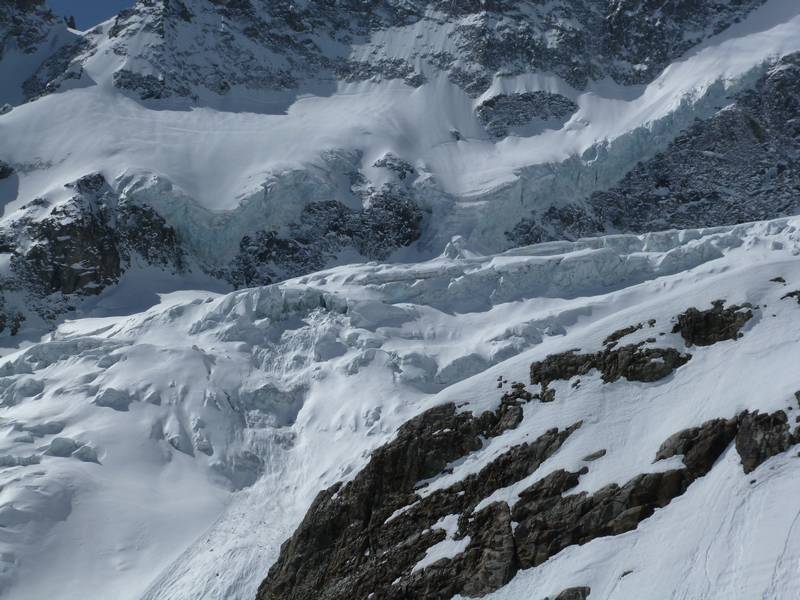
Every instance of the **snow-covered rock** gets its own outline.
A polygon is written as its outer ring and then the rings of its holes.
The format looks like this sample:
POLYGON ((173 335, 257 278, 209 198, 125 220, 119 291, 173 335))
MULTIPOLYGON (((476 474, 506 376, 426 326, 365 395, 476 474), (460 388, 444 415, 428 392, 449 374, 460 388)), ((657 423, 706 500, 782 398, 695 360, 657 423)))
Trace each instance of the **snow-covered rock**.
MULTIPOLYGON (((473 500, 513 504, 516 494, 556 471, 588 469, 569 493, 596 493, 608 484, 624 484, 640 475, 682 468, 677 457, 652 464, 661 444, 683 430, 757 411, 764 415, 784 411, 790 426, 800 384, 792 375, 800 315, 792 293, 800 284, 800 223, 794 218, 755 224, 543 244, 489 256, 462 253, 417 264, 342 266, 275 285, 230 293, 174 292, 141 314, 67 321, 45 339, 0 360, 0 381, 11 399, 3 407, 1 515, 5 524, 3 587, 13 598, 40 598, 58 590, 69 599, 97 595, 125 598, 251 598, 320 490, 356 479, 376 449, 395 440, 397 427, 429 409, 451 404, 461 419, 506 407, 485 439, 469 443, 465 456, 426 478, 422 498, 458 484, 517 445, 582 421, 536 471, 473 500), (649 364, 604 379, 596 370, 524 389, 531 363, 577 348, 582 355, 603 350, 637 346, 691 355, 663 371, 669 353, 645 352, 649 364), (709 318, 686 309, 718 311, 709 318), (532 397, 545 391, 546 403, 532 397)), ((777 432, 765 446, 741 440, 704 475, 691 475, 691 486, 627 533, 565 548, 500 587, 486 583, 501 598, 514 598, 520 588, 542 596, 583 585, 611 598, 642 598, 677 585, 691 598, 743 589, 750 595, 792 595, 794 579, 788 576, 800 550, 790 532, 794 511, 757 509, 767 500, 793 493, 793 439, 777 432), (730 565, 744 569, 747 558, 735 552, 741 535, 757 541, 764 559, 748 581, 728 577, 730 565), (663 553, 659 541, 677 526, 683 531, 666 564, 642 552, 663 553), (747 476, 738 462, 741 453, 755 466, 747 476), (708 557, 700 567, 691 559, 698 554, 708 557)), ((408 566, 409 577, 425 577, 469 547, 460 530, 432 527, 425 546, 408 566)), ((781 423, 755 419, 747 431, 771 431, 781 423)), ((414 511, 408 508, 399 522, 414 525, 414 511)), ((487 540, 474 528, 470 540, 487 540)))
MULTIPOLYGON (((495 252, 524 243, 604 233, 692 225, 702 205, 705 225, 791 214, 794 158, 776 150, 779 172, 755 166, 745 173, 705 147, 707 138, 726 124, 720 109, 752 94, 756 104, 780 87, 791 96, 781 58, 799 50, 800 8, 786 0, 692 3, 665 7, 656 2, 446 2, 382 0, 370 3, 315 0, 308 2, 146 0, 86 33, 69 30, 39 2, 15 2, 3 7, 1 69, 11 111, 0 115, 0 203, 4 206, 2 257, 5 305, 0 310, 8 334, 27 328, 46 329, 66 313, 85 305, 85 292, 102 291, 130 270, 124 246, 134 247, 137 266, 163 271, 162 280, 169 280, 180 254, 183 274, 216 279, 217 288, 268 283, 341 263, 374 260, 419 260, 439 255, 455 234, 477 251, 495 252), (29 226, 68 209, 80 231, 54 234, 74 241, 45 244, 29 226), (646 209, 662 199, 647 187, 668 156, 678 154, 669 166, 673 197, 669 211, 646 209), (99 176, 105 179, 104 208, 72 200, 75 183, 99 176), (702 174, 685 166, 686 146, 705 157, 702 174), (751 202, 751 194, 768 194, 774 187, 783 200, 751 202), (631 194, 644 201, 633 211, 624 202, 631 194), (723 187, 729 172, 738 173, 737 186, 723 187), (108 264, 99 264, 91 255, 100 247, 108 264), (687 208, 684 199, 703 196, 687 208), (123 239, 141 229, 140 239, 123 239)), ((793 124, 760 121, 769 105, 755 115, 766 137, 749 150, 786 138, 793 124)), ((161 289, 184 286, 177 280, 161 289)))
POLYGON ((797 340, 800 333, 800 225, 797 208, 800 5, 788 0, 721 0, 712 2, 517 0, 145 0, 85 33, 69 29, 38 0, 13 0, 0 5, 0 527, 0 593, 14 599, 361 598, 477 596, 501 599, 795 597, 800 546, 785 499, 796 497, 797 340))

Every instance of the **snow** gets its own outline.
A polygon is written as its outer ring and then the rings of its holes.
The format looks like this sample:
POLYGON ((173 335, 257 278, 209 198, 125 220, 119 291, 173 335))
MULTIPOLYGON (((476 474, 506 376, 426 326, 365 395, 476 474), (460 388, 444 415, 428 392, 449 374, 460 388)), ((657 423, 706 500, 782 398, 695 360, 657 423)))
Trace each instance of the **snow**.
POLYGON ((588 585, 597 597, 619 599, 650 597, 676 598, 789 598, 797 595, 796 571, 800 540, 797 533, 798 510, 786 506, 785 498, 796 494, 799 463, 794 455, 775 459, 757 472, 755 484, 742 475, 737 454, 731 449, 721 459, 710 475, 694 484, 689 491, 640 525, 636 531, 618 537, 598 539, 583 546, 569 548, 541 566, 521 573, 504 588, 485 597, 494 600, 515 600, 534 590, 541 594, 554 593, 574 585, 588 585))
MULTIPOLYGON (((704 307, 717 298, 763 305, 739 341, 692 349, 690 365, 656 385, 621 382, 603 385, 597 376, 585 376, 576 391, 563 381, 552 404, 527 404, 523 425, 492 440, 424 488, 425 494, 475 472, 509 446, 583 419, 583 425, 526 483, 558 468, 581 468, 585 456, 604 447, 607 455, 589 464, 579 489, 589 491, 643 472, 668 468, 671 463, 651 464, 659 443, 678 430, 746 409, 778 410, 790 405, 800 382, 793 376, 800 319, 796 303, 778 298, 793 288, 768 281, 780 274, 792 285, 800 280, 800 219, 783 219, 765 223, 531 246, 498 255, 442 258, 416 264, 343 266, 273 286, 224 294, 176 291, 142 313, 68 320, 45 339, 0 359, 2 398, 0 454, 21 459, 0 472, 0 517, 5 525, 3 584, 11 597, 31 600, 58 593, 63 598, 249 598, 319 490, 356 474, 377 446, 390 440, 400 423, 435 404, 454 400, 465 410, 494 409, 499 399, 497 377, 525 381, 530 362, 569 348, 597 349, 608 332, 655 317, 654 334, 671 330, 670 319, 689 306, 704 307), (96 453, 65 458, 61 438, 96 453)), ((551 594, 571 585, 588 584, 606 598, 652 597, 656 590, 676 589, 674 597, 702 598, 746 588, 748 597, 790 597, 798 592, 791 570, 800 556, 792 525, 797 511, 774 503, 797 494, 793 455, 779 455, 745 478, 733 452, 684 495, 633 532, 567 550, 536 569, 520 573, 496 598, 551 594), (739 551, 748 539, 760 552, 739 551)), ((464 542, 449 536, 433 549, 420 567, 464 550, 464 542)), ((511 486, 486 500, 513 500, 520 486, 511 486)), ((658 343, 679 346, 681 339, 668 333, 658 343)))
MULTIPOLYGON (((227 106, 225 111, 201 106, 190 109, 150 108, 119 93, 111 83, 112 74, 149 42, 148 31, 129 41, 128 57, 118 57, 110 50, 114 41, 100 36, 99 51, 86 60, 83 87, 49 95, 0 117, 0 154, 20 172, 18 198, 6 205, 5 214, 39 196, 55 200, 64 194, 63 185, 88 173, 100 172, 128 195, 152 204, 205 260, 225 259, 243 235, 259 228, 280 228, 297 219, 304 202, 334 199, 353 204, 346 172, 360 170, 372 181, 382 180, 373 163, 387 152, 409 161, 421 172, 413 187, 432 211, 434 225, 420 249, 426 258, 439 253, 453 235, 460 234, 477 247, 496 252, 506 244, 503 232, 535 208, 578 198, 618 180, 634 163, 660 149, 696 117, 711 114, 735 92, 764 72, 765 62, 800 48, 800 7, 794 2, 771 0, 746 19, 687 53, 647 86, 625 87, 606 81, 592 83, 585 91, 576 91, 555 76, 544 73, 496 78, 490 91, 559 91, 575 101, 580 108, 563 128, 528 137, 510 137, 497 143, 491 141, 472 112, 482 98, 472 99, 442 74, 430 73, 428 82, 415 89, 398 80, 339 84, 330 94, 300 96, 282 111, 256 110, 248 104, 227 106), (463 138, 455 142, 451 131, 458 130, 463 138)), ((390 55, 403 59, 419 33, 416 26, 391 28, 364 47, 364 51, 381 44, 390 55)), ((437 43, 446 44, 445 28, 429 34, 443 36, 437 43)))
POLYGON ((422 570, 442 559, 452 558, 465 551, 471 540, 470 536, 465 536, 464 538, 456 540, 454 537, 458 529, 458 514, 445 516, 431 527, 432 531, 439 529, 445 531, 446 537, 441 541, 428 548, 425 555, 412 569, 412 573, 422 570))
POLYGON ((0 80, 4 83, 0 90, 0 106, 7 104, 15 105, 23 102, 22 85, 35 71, 41 63, 59 48, 75 40, 75 35, 56 19, 54 23, 48 24, 45 38, 35 51, 28 53, 23 51, 14 44, 10 44, 3 52, 3 59, 0 63, 0 80))
MULTIPOLYGON (((115 91, 110 80, 124 60, 109 50, 108 22, 96 31, 102 49, 87 61, 81 85, 19 106, 0 117, 0 155, 17 173, 0 185, 5 216, 37 197, 59 202, 70 193, 63 184, 100 171, 121 193, 154 206, 178 231, 200 262, 224 264, 244 233, 266 227, 279 229, 296 219, 306 201, 337 199, 355 208, 349 173, 361 170, 373 183, 386 177, 373 163, 389 153, 412 163, 420 175, 412 187, 430 210, 431 230, 407 263, 344 265, 269 287, 233 292, 198 271, 178 277, 139 265, 44 337, 44 323, 32 322, 17 347, 0 350, 0 593, 17 600, 105 598, 163 600, 198 598, 249 599, 319 490, 353 477, 406 420, 439 403, 454 401, 463 410, 496 409, 498 376, 525 382, 531 362, 568 349, 597 350, 609 332, 653 318, 658 322, 628 337, 635 342, 660 332, 659 343, 683 348, 669 320, 689 306, 705 307, 718 298, 762 306, 740 340, 692 350, 690 365, 657 384, 611 383, 588 374, 578 389, 556 382, 556 402, 527 404, 523 425, 491 440, 423 488, 425 495, 474 473, 511 446, 583 420, 581 428, 532 476, 483 500, 512 502, 523 488, 556 469, 590 467, 577 489, 589 492, 644 472, 667 469, 678 460, 651 463, 660 442, 681 429, 747 409, 786 410, 800 386, 797 369, 800 309, 781 295, 800 286, 800 219, 543 244, 499 253, 507 227, 542 203, 571 200, 616 180, 635 162, 661 148, 695 117, 709 114, 763 72, 769 59, 800 49, 800 4, 786 0, 770 0, 746 19, 688 53, 648 85, 626 88, 604 80, 579 91, 547 72, 495 79, 488 94, 544 90, 564 94, 580 107, 564 128, 494 143, 485 133, 472 112, 486 97, 472 98, 435 72, 417 89, 395 81, 342 83, 328 93, 294 98, 256 96, 228 107, 152 107, 115 91), (582 458, 601 448, 607 455, 588 464, 582 458), (768 282, 780 274, 793 288, 768 282)), ((499 600, 551 596, 568 587, 588 584, 597 598, 791 598, 799 595, 800 538, 796 529, 799 463, 791 452, 774 458, 744 477, 735 452, 728 452, 710 474, 631 533, 568 549, 488 597, 499 600)), ((395 57, 407 56, 417 36, 446 48, 448 31, 414 27, 391 28, 370 42, 395 57)), ((430 549, 416 570, 464 551, 470 538, 456 540, 453 514, 437 525, 448 537, 430 549)), ((29 72, 11 50, 0 64, 0 81, 18 84, 29 72)), ((153 41, 144 34, 132 41, 131 57, 153 41)), ((1 255, 0 272, 8 270, 9 254, 1 255)))

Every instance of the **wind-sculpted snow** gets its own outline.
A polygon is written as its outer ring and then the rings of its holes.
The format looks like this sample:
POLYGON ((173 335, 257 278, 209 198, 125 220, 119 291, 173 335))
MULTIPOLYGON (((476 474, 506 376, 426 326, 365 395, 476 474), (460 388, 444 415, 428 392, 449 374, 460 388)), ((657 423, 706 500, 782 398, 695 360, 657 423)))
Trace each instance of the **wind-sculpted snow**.
MULTIPOLYGON (((525 380, 530 362, 577 347, 593 353, 610 333, 638 322, 656 321, 621 338, 625 348, 655 336, 659 346, 687 349, 670 320, 693 306, 704 311, 714 299, 762 307, 740 328, 741 338, 688 348, 692 358, 670 376, 649 384, 627 380, 604 384, 598 374, 582 374, 579 381, 550 381, 554 402, 525 404, 523 425, 494 439, 453 471, 430 483, 430 492, 448 487, 526 437, 583 420, 584 424, 542 469, 573 468, 572 460, 604 448, 606 452, 580 480, 580 492, 647 471, 656 444, 681 429, 744 411, 786 409, 800 383, 792 378, 792 350, 800 318, 796 303, 779 300, 799 280, 800 225, 795 218, 733 227, 543 244, 482 258, 455 241, 443 257, 420 264, 343 266, 279 284, 221 295, 178 291, 139 315, 68 320, 50 336, 0 361, 2 489, 4 591, 15 598, 32 599, 58 592, 67 599, 98 595, 125 598, 252 598, 263 575, 319 490, 351 478, 366 464, 370 451, 391 440, 398 425, 426 409, 448 401, 474 413, 496 409, 503 382, 525 380)), ((579 566, 566 568, 559 553, 557 577, 535 578, 542 595, 582 584, 599 584, 578 577, 579 566)), ((745 495, 748 484, 731 473, 715 484, 721 498, 745 495)), ((636 562, 631 591, 648 590, 647 565, 636 562)), ((750 532, 758 524, 746 511, 739 524, 750 532)), ((784 559, 770 558, 778 570, 794 558, 790 549, 784 559)), ((594 541, 580 551, 592 565, 594 541)), ((764 485, 786 486, 788 481, 776 475, 764 485)), ((688 536, 683 544, 706 544, 705 538, 688 536)), ((657 510, 653 522, 673 522, 657 510)), ((550 560, 535 568, 551 573, 550 560)), ((794 516, 781 510, 776 520, 794 516)))

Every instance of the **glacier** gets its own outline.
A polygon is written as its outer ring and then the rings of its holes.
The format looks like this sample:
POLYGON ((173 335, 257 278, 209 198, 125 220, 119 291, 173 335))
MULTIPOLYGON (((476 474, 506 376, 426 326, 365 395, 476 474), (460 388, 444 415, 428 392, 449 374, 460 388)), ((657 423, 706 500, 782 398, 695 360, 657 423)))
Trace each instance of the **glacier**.
MULTIPOLYGON (((139 314, 68 320, 43 340, 2 358, 4 463, 20 465, 2 472, 3 583, 14 598, 115 596, 121 598, 252 597, 265 571, 319 489, 355 475, 376 447, 392 438, 398 425, 431 406, 455 400, 464 411, 490 408, 498 401, 497 376, 522 379, 530 361, 564 349, 595 347, 606 331, 654 318, 660 327, 688 306, 704 306, 719 298, 762 306, 740 340, 696 351, 689 372, 658 385, 606 386, 590 375, 569 400, 527 407, 535 416, 459 465, 448 477, 450 481, 473 472, 504 446, 581 417, 585 427, 544 466, 547 472, 602 447, 615 459, 596 462, 581 484, 588 491, 648 469, 654 444, 675 430, 744 409, 776 410, 792 404, 797 381, 786 375, 794 369, 800 313, 794 301, 780 299, 800 277, 800 221, 784 219, 756 224, 544 244, 484 256, 452 248, 447 255, 418 264, 342 266, 272 286, 226 294, 181 291, 163 295, 158 304, 139 314), (72 455, 47 450, 74 441, 72 455)), ((615 598, 639 598, 673 588, 673 597, 715 597, 747 591, 746 596, 786 597, 794 587, 791 570, 800 549, 790 531, 796 515, 778 500, 793 493, 794 455, 778 456, 760 469, 752 486, 727 453, 720 468, 630 535, 598 541, 568 550, 535 570, 522 572, 495 596, 510 599, 520 589, 549 593, 577 578, 615 598), (635 571, 620 584, 610 563, 635 571), (738 540, 761 546, 756 563, 738 540), (667 530, 671 540, 668 562, 660 559, 667 530), (788 537, 785 545, 773 543, 781 530, 788 537)))
MULTIPOLYGON (((509 386, 529 381, 531 364, 570 350, 596 352, 613 332, 627 331, 624 343, 691 352, 691 361, 659 381, 604 381, 596 370, 552 384, 556 400, 524 403, 519 421, 420 484, 420 498, 465 481, 512 448, 538 439, 554 428, 571 432, 531 475, 484 497, 478 506, 517 502, 526 488, 560 471, 586 470, 572 493, 592 494, 635 477, 681 467, 678 456, 654 460, 662 442, 677 432, 748 411, 784 412, 793 431, 800 417, 797 341, 800 337, 800 218, 768 205, 761 221, 686 228, 636 233, 603 221, 585 237, 577 211, 544 235, 551 241, 518 247, 508 233, 522 221, 551 208, 591 212, 590 196, 618 185, 633 170, 663 152, 695 123, 717 118, 800 53, 800 4, 791 0, 748 0, 696 5, 701 17, 674 25, 669 11, 642 17, 645 43, 659 32, 665 47, 625 46, 612 58, 580 45, 595 21, 624 32, 639 18, 626 0, 608 0, 609 16, 591 2, 445 2, 329 0, 226 2, 219 0, 146 0, 87 31, 72 30, 34 0, 0 6, 0 578, 0 598, 252 599, 324 491, 353 482, 408 421, 451 402, 462 415, 496 410, 509 386), (718 301, 753 310, 738 338, 691 349, 673 329, 677 315, 718 301), (272 244, 294 245, 299 264, 251 278, 231 277, 232 264, 271 260, 272 244), (368 216, 383 202, 417 207, 394 238, 368 216), (540 69, 498 51, 521 45, 541 51, 540 69), (315 228, 314 210, 332 206, 336 231, 315 228), (323 252, 306 256, 318 234, 323 252), (528 119, 532 105, 548 117, 528 119)), ((751 472, 743 473, 740 453, 730 444, 709 472, 630 531, 570 546, 485 595, 496 600, 549 597, 584 585, 595 599, 792 598, 800 594, 796 447, 776 453, 751 472)), ((407 576, 419 575, 470 550, 453 513, 429 528, 443 539, 426 550, 407 576)), ((757 184, 774 185, 769 172, 757 184)))

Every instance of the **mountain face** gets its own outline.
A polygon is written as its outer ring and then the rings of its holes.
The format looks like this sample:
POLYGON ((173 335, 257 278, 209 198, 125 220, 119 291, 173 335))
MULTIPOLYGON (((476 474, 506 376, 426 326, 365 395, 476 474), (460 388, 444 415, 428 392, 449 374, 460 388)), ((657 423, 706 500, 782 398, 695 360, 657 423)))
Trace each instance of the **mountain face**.
POLYGON ((797 590, 794 570, 800 551, 786 500, 796 493, 798 381, 793 374, 800 323, 800 223, 794 218, 738 226, 548 243, 490 256, 475 256, 454 244, 443 257, 417 264, 343 266, 279 284, 224 294, 176 291, 143 313, 72 321, 2 361, 3 450, 2 457, 3 590, 13 598, 38 598, 65 588, 67 598, 106 596, 141 598, 342 598, 497 598, 558 597, 643 598, 672 592, 690 597, 792 597, 797 590))
POLYGON ((0 4, 0 522, 0 594, 13 598, 243 599, 660 598, 794 597, 800 546, 786 499, 796 496, 796 342, 798 338, 800 165, 800 5, 786 0, 278 0, 140 0, 116 17, 83 33, 69 28, 39 0, 11 0, 0 4))
POLYGON ((223 97, 236 88, 289 92, 341 80, 402 79, 411 86, 423 85, 428 70, 444 71, 450 80, 474 97, 486 92, 498 71, 507 77, 535 70, 554 73, 576 89, 584 89, 589 82, 609 77, 620 84, 646 84, 686 50, 726 28, 762 4, 765 0, 740 0, 733 2, 681 2, 665 6, 653 1, 564 2, 546 3, 509 0, 461 2, 406 0, 361 1, 315 0, 299 3, 286 1, 157 0, 140 2, 117 18, 106 36, 87 56, 109 50, 123 58, 123 67, 114 72, 114 85, 145 100, 178 97, 198 102, 210 92, 223 97), (402 40, 413 31, 417 42, 399 52, 388 45, 394 29, 402 40))
POLYGON ((3 88, 0 92, 0 112, 7 112, 13 105, 25 100, 33 93, 30 83, 34 74, 40 70, 43 62, 58 63, 57 56, 61 56, 61 69, 65 68, 72 53, 68 51, 64 56, 64 48, 78 42, 77 36, 69 32, 64 21, 50 12, 43 0, 9 0, 0 6, 0 74, 4 83, 3 88))
POLYGON ((266 284, 352 260, 404 260, 434 257, 457 234, 476 250, 495 252, 523 244, 609 233, 722 224, 791 214, 795 209, 795 118, 797 13, 781 2, 746 1, 657 3, 639 2, 305 2, 151 0, 139 2, 112 20, 84 33, 70 31, 39 2, 5 4, 2 12, 3 72, 8 74, 0 151, 0 199, 6 207, 0 228, 10 266, 3 275, 5 322, 25 320, 42 331, 136 269, 154 267, 172 275, 214 279, 217 287, 266 284), (157 242, 157 249, 132 248, 117 224, 119 207, 135 207, 147 221, 142 237, 157 242), (107 187, 98 206, 70 196, 78 182, 101 178, 107 187), (52 238, 80 239, 75 249, 59 248, 52 238))
POLYGON ((505 236, 516 245, 536 243, 559 236, 573 238, 597 234, 607 229, 643 232, 673 227, 710 226, 721 223, 740 223, 762 219, 778 214, 796 214, 800 205, 800 183, 798 165, 800 154, 800 54, 792 53, 780 59, 749 88, 732 98, 732 102, 707 119, 696 121, 653 157, 637 164, 615 185, 608 189, 594 192, 585 200, 557 209, 550 208, 519 221, 505 236))

